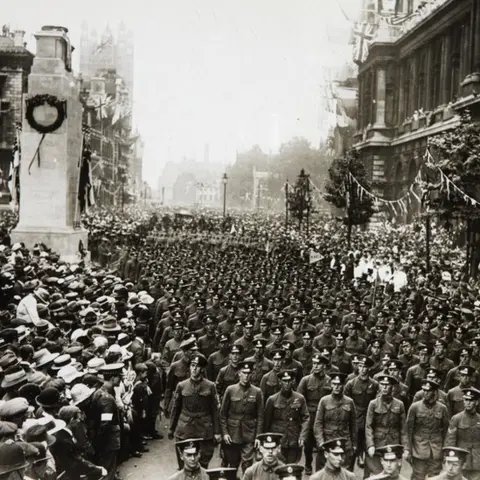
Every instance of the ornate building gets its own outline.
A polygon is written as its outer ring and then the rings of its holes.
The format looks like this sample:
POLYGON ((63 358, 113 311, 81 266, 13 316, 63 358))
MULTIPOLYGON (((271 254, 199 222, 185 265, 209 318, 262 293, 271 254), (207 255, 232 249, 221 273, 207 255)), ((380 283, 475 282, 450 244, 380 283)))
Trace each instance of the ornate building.
POLYGON ((406 21, 398 25, 382 22, 369 48, 368 57, 359 67, 358 127, 354 139, 371 177, 373 189, 378 196, 390 200, 400 198, 412 183, 423 160, 428 137, 456 126, 458 121, 454 114, 457 110, 468 107, 474 118, 480 118, 480 8, 480 0, 433 0, 429 3, 422 2, 416 9, 416 2, 404 0, 402 7, 408 16, 406 21))

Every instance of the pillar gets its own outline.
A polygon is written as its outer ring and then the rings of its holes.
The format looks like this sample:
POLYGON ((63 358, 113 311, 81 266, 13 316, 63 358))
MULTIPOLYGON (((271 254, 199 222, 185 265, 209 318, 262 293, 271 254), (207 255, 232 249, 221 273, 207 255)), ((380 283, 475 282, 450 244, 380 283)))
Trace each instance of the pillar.
POLYGON ((375 104, 375 120, 374 127, 385 127, 385 115, 386 93, 386 67, 383 65, 379 65, 376 70, 376 81, 375 104))
POLYGON ((480 87, 480 0, 472 0, 472 6, 470 26, 470 50, 471 56, 470 69, 461 85, 462 96, 467 96, 473 94, 477 95, 480 87))

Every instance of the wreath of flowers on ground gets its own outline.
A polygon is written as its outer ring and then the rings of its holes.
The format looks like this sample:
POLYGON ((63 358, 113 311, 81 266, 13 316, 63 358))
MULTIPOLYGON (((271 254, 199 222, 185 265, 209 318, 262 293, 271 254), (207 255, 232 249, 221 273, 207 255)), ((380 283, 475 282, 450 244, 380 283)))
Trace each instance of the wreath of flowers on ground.
POLYGON ((63 123, 67 115, 66 112, 66 101, 58 99, 56 96, 48 94, 39 94, 27 99, 26 118, 30 126, 39 132, 44 134, 53 132, 59 128, 63 123), (42 125, 37 122, 34 117, 34 112, 35 108, 45 104, 47 104, 56 109, 58 115, 56 121, 49 125, 42 125))

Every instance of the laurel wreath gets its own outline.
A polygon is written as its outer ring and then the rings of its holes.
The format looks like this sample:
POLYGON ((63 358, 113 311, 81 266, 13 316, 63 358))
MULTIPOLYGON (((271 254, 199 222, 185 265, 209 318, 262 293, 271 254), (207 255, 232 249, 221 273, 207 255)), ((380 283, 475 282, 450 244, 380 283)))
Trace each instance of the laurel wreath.
POLYGON ((67 115, 66 101, 58 99, 56 96, 48 94, 39 94, 27 99, 26 104, 27 104, 26 111, 26 118, 30 126, 39 132, 44 134, 53 132, 59 128, 63 123, 67 115), (35 119, 33 115, 35 108, 44 104, 48 104, 56 109, 58 114, 57 119, 51 125, 40 125, 35 119))

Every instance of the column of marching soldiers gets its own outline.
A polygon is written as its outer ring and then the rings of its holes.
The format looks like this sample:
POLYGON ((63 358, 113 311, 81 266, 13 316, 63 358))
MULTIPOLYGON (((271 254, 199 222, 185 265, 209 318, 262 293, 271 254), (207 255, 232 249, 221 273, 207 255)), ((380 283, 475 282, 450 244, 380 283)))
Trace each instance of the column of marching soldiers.
MULTIPOLYGON (((434 330, 435 309, 429 308, 419 322, 378 321, 370 332, 350 314, 340 320, 325 315, 320 319, 296 305, 268 311, 254 300, 247 312, 231 305, 226 320, 219 322, 199 299, 197 311, 189 316, 172 297, 156 329, 152 348, 162 353, 166 374, 164 412, 169 421, 169 438, 175 440, 180 471, 171 478, 189 478, 189 454, 202 468, 207 468, 219 444, 222 469, 209 470, 214 477, 252 479, 301 478, 302 471, 316 480, 335 476, 335 465, 348 478, 352 478, 355 464, 363 470, 363 478, 398 478, 402 460, 410 462, 413 480, 422 480, 447 473, 448 478, 480 479, 480 435, 479 392, 480 336, 461 342, 455 338, 461 327, 442 321, 441 331, 434 330)), ((473 316, 472 312, 464 309, 461 318, 473 316)))

